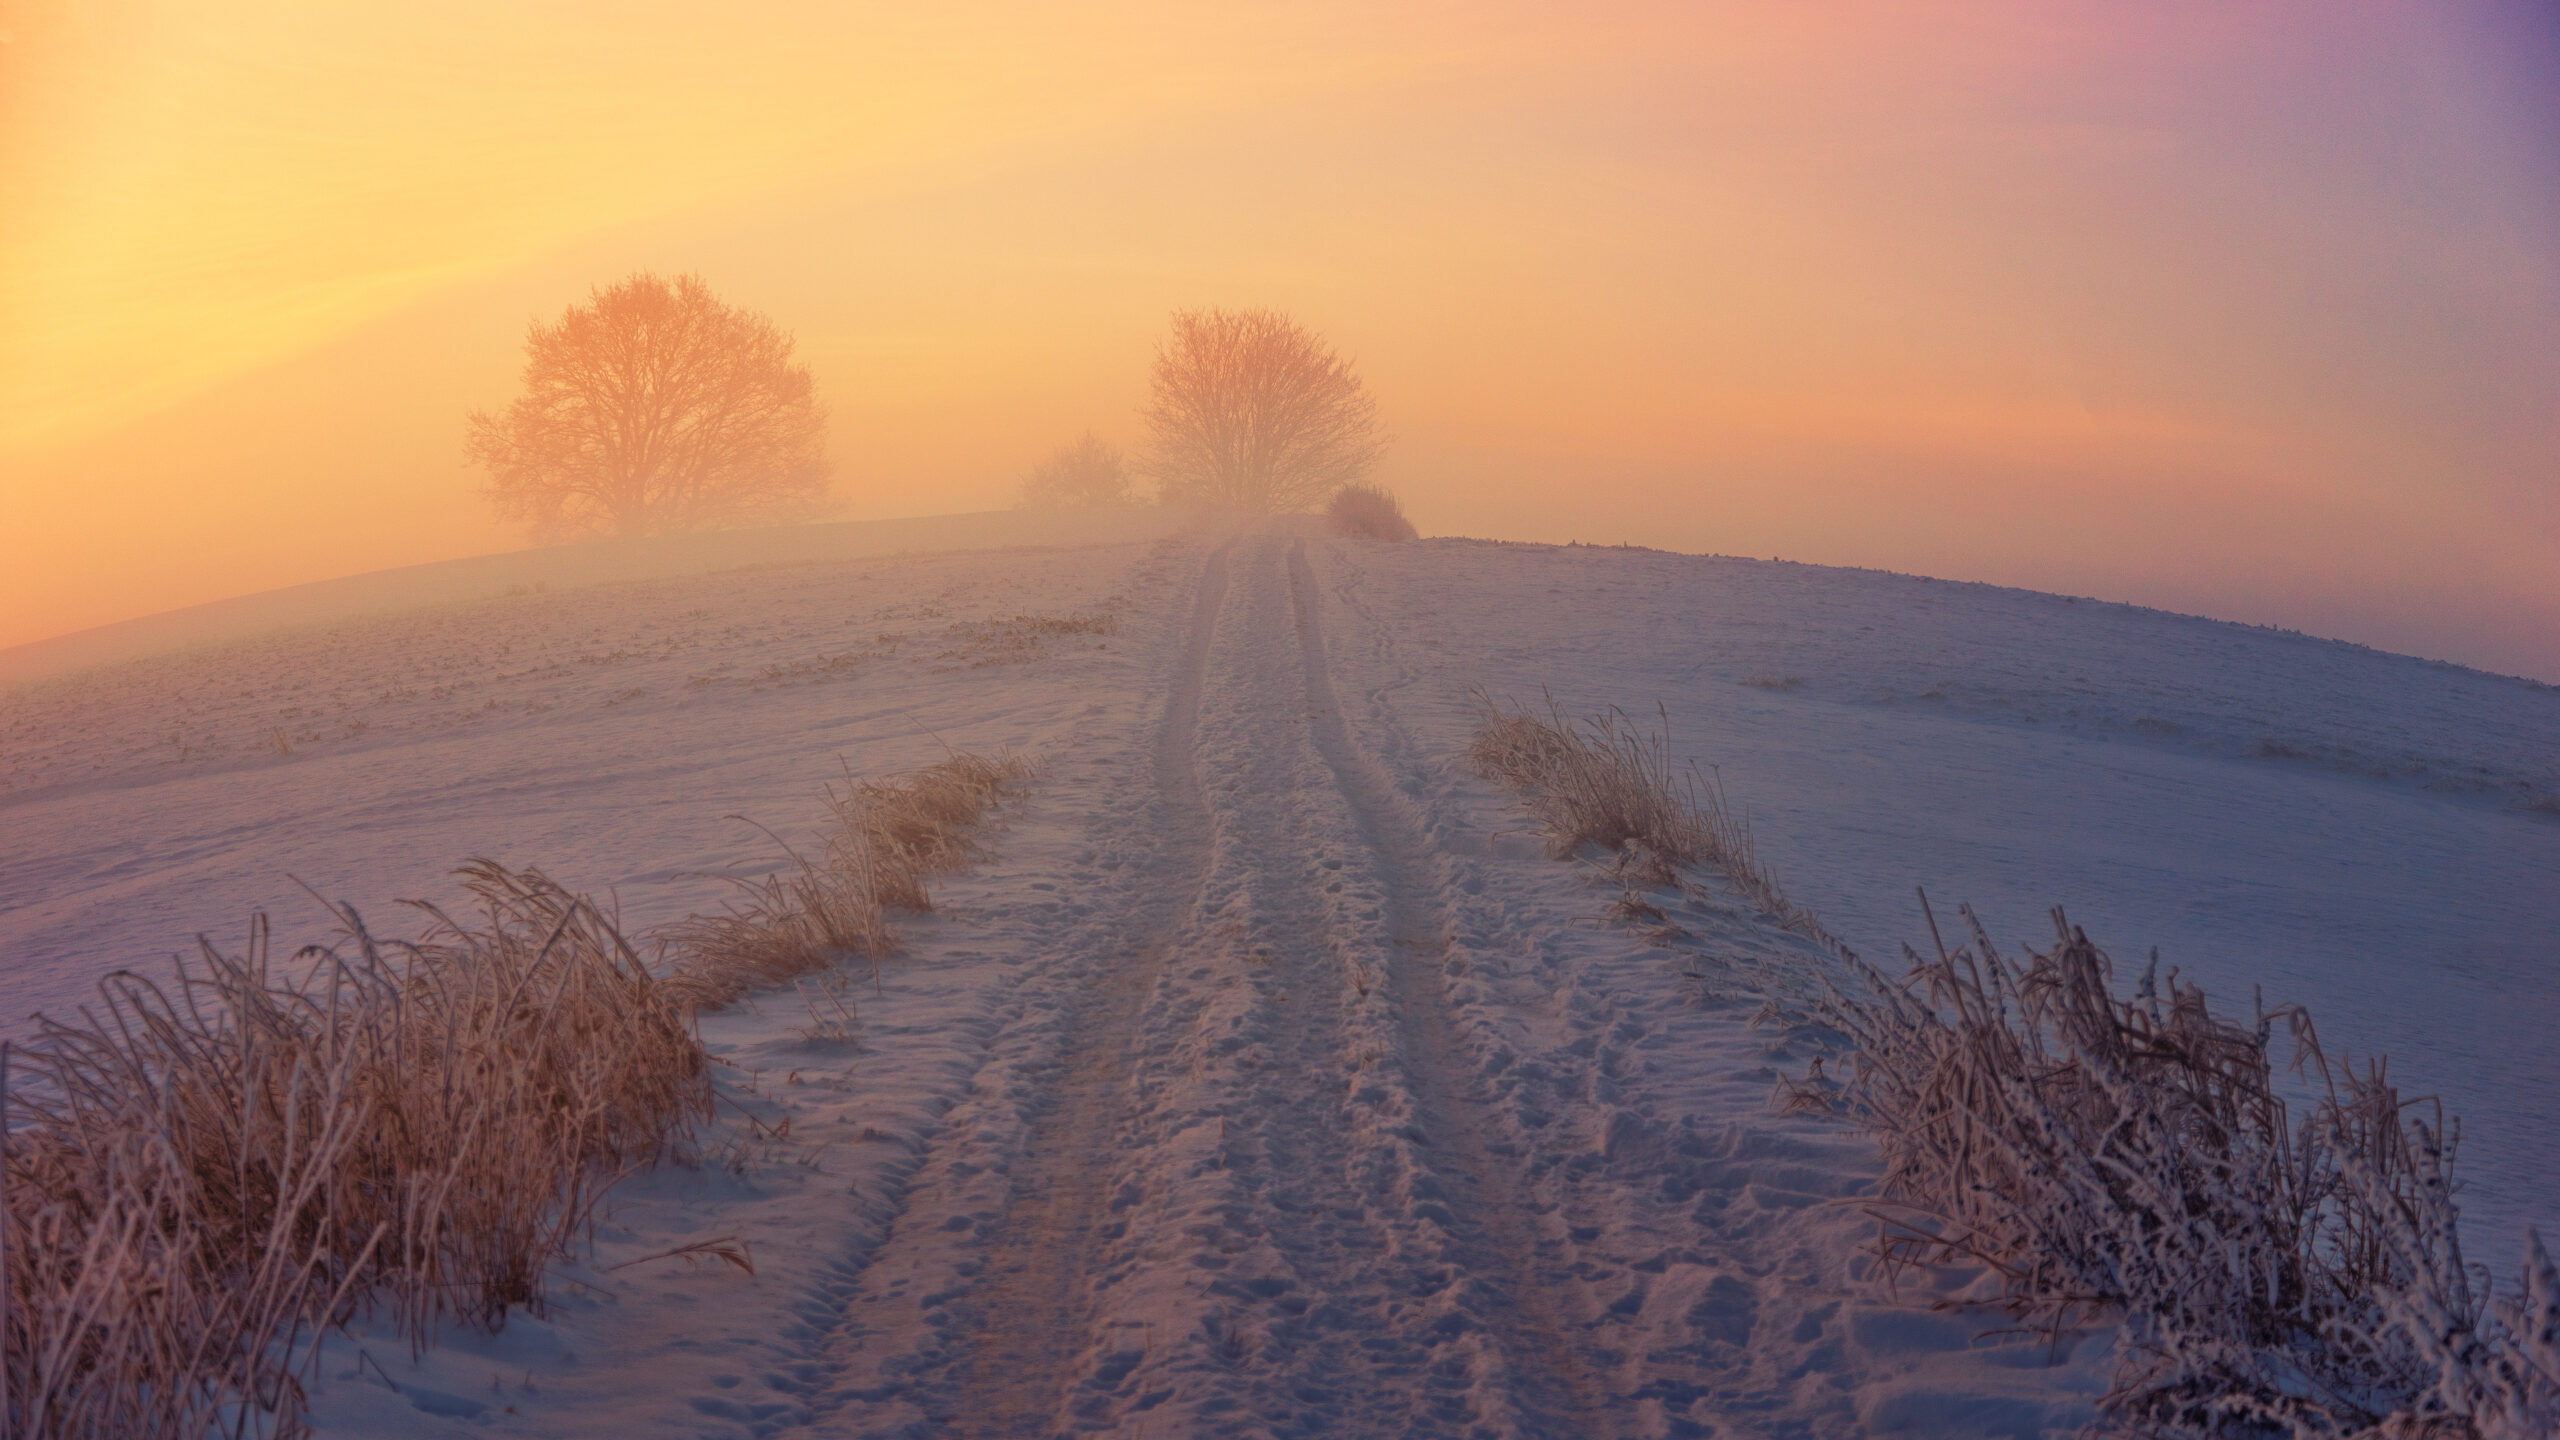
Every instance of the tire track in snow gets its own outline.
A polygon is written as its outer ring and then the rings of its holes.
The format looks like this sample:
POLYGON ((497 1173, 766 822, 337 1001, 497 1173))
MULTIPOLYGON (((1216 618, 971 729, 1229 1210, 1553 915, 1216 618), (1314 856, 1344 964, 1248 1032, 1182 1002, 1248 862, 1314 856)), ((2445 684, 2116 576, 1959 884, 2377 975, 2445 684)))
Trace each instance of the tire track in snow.
POLYGON ((1113 1171, 1099 1161, 1110 1152, 1128 1100, 1133 1062, 1126 1043, 1163 977, 1181 925, 1195 907, 1209 868, 1209 816, 1195 752, 1209 657, 1226 591, 1230 542, 1211 552, 1204 566, 1180 670, 1152 751, 1166 850, 1181 868, 1143 896, 1128 928, 1130 963, 1100 966, 1098 987, 1075 1021, 1062 1056, 1056 1106, 1030 1133, 1016 1167, 1015 1200, 985 1261, 984 1278, 970 1304, 981 1324, 964 1357, 951 1421, 960 1435, 999 1440, 1052 1433, 1058 1411, 1092 1342, 1096 1322, 1086 1287, 1094 1270, 1113 1171))
POLYGON ((1520 1182, 1518 1149, 1493 1138, 1498 1132, 1471 1091, 1473 1075, 1449 1018, 1439 976, 1451 953, 1451 925, 1438 890, 1422 872, 1429 845, 1399 807, 1391 782, 1350 736, 1329 677, 1316 581, 1301 540, 1288 551, 1288 581, 1313 741, 1387 885, 1389 945, 1386 980, 1415 1115, 1430 1156, 1442 1162, 1453 1261, 1493 1293, 1478 1312, 1491 1321, 1523 1419, 1571 1424, 1563 1433, 1590 1435, 1607 1402, 1574 1337, 1589 1326, 1571 1290, 1546 1284, 1547 1272, 1561 1260, 1553 1237, 1544 1235, 1520 1182))
POLYGON ((1227 590, 1229 541, 1202 562, 1189 619, 1174 631, 1167 699, 1153 735, 1133 746, 1135 796, 1104 801, 1130 823, 1110 837, 1143 854, 1149 833, 1160 841, 1150 872, 1125 903, 1052 935, 1027 956, 1026 991, 957 1106, 919 1138, 909 1179, 872 1214, 874 1241, 817 1283, 804 1307, 808 1355, 792 1388, 810 1396, 809 1432, 822 1435, 1044 1435, 1093 1329, 1085 1291, 1111 1149, 1134 1062, 1125 1049, 1196 901, 1207 866, 1206 817, 1194 751, 1211 644, 1227 590))
POLYGON ((1529 1206, 1524 1152, 1502 1140, 1457 1035, 1438 971, 1459 957, 1428 839, 1338 710, 1305 546, 1268 532, 1222 546, 1206 562, 1160 724, 1138 752, 1151 761, 1153 795, 1109 808, 1158 831, 1160 860, 1129 901, 1053 940, 1080 995, 1058 1013, 1037 1070, 965 1104, 1019 1120, 952 1118, 884 1248, 831 1325, 835 1402, 814 1427, 825 1433, 1044 1436, 1069 1434, 1586 1436, 1610 1433, 1569 1248, 1529 1206))

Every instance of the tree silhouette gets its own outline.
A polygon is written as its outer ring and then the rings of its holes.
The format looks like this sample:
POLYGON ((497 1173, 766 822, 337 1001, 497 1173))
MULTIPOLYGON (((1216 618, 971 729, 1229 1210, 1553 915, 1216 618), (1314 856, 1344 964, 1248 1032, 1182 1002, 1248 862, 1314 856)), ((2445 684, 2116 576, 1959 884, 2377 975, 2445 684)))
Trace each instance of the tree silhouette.
POLYGON ((1312 333, 1277 311, 1212 309, 1175 313, 1170 337, 1156 356, 1150 403, 1143 413, 1151 435, 1144 468, 1160 481, 1167 501, 1205 501, 1256 511, 1299 510, 1364 476, 1387 445, 1377 426, 1376 405, 1349 364, 1312 333))
POLYGON ((824 409, 815 402, 809 368, 792 360, 793 340, 764 316, 725 305, 693 274, 666 280, 645 271, 594 291, 588 304, 568 308, 557 323, 530 326, 521 396, 502 413, 474 412, 467 421, 466 454, 493 476, 483 493, 507 519, 528 522, 537 541, 603 534, 630 536, 709 528, 813 513, 825 496, 828 469, 823 453, 824 409))
POLYGON ((1124 503, 1128 498, 1129 481, 1123 455, 1119 449, 1089 431, 1082 438, 1051 453, 1023 481, 1018 503, 1021 508, 1060 508, 1106 506, 1124 503))

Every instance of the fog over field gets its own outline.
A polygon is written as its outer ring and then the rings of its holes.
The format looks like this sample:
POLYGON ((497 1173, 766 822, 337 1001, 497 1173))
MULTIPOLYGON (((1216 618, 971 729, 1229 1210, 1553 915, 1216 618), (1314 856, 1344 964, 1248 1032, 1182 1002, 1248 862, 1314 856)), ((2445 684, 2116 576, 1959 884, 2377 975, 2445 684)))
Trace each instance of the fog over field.
POLYGON ((562 1437, 2153 1437, 2190 1440, 2540 1440, 2560 1433, 2560 1053, 2560 13, 2546 0, 2135 6, 2109 0, 1025 3, 524 6, 499 0, 0 0, 0 1440, 562 1437))
POLYGON ((2541 1145, 2560 1078, 2547 1052, 2560 691, 2279 632, 1920 577, 1608 548, 1336 540, 1308 522, 1199 521, 1144 510, 1088 520, 1075 543, 1024 548, 1013 516, 948 521, 930 535, 840 527, 767 544, 776 561, 739 568, 720 546, 522 557, 478 595, 387 609, 389 576, 346 587, 367 612, 191 643, 14 685, 0 701, 0 953, 13 1013, 71 1014, 108 969, 153 966, 199 931, 236 953, 252 905, 271 911, 282 951, 330 932, 315 895, 352 902, 380 934, 415 933, 399 898, 457 899, 447 870, 479 854, 597 895, 644 938, 825 841, 823 788, 968 753, 1022 755, 1039 770, 923 913, 890 912, 901 943, 701 1019, 719 1098, 690 1159, 626 1180, 540 1315, 454 1332, 416 1361, 377 1317, 326 1343, 313 1399, 322 1433, 801 1433, 1643 1434, 1711 1428, 2034 1432, 2083 1424, 2121 1360, 2103 1316, 2062 1345, 1999 1335, 2000 1312, 1925 1308, 1984 1279, 1960 1269, 1888 1289, 1865 1257, 1873 1144, 1838 1119, 1773 1111, 1772 1088, 1825 1052, 1820 1030, 1764 1017, 1844 975, 1838 959, 1705 872, 1654 896, 1661 922, 1610 922, 1605 852, 1560 862, 1465 752, 1487 696, 1670 721, 1670 756, 1712 767, 1786 894, 1861 955, 1928 941, 1911 888, 1925 884, 1945 920, 1969 899, 2003 945, 2044 942, 2055 903, 2113 953, 2126 986, 2149 948, 2245 1019, 2251 994, 2308 1007, 2332 1051, 2391 1055, 2394 1076, 2461 1114, 2468 1253, 2506 1272, 2560 1177, 2541 1145), (716 1238, 755 1267, 653 1256, 716 1238))

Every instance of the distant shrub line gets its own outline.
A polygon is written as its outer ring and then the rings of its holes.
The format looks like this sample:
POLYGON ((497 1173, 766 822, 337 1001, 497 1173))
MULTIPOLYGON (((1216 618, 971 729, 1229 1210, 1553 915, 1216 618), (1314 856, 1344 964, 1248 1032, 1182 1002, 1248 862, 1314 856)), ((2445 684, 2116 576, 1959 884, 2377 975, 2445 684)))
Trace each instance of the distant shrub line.
POLYGON ((2201 989, 2147 972, 2131 999, 2115 995, 2109 959, 2056 909, 2056 945, 2015 960, 2000 953, 1967 908, 1970 942, 1928 958, 1906 947, 1909 972, 1896 981, 1838 945, 1776 890, 1714 786, 1667 764, 1661 734, 1636 731, 1617 710, 1574 726, 1550 705, 1547 719, 1487 704, 1468 753, 1481 774, 1520 791, 1560 858, 1589 843, 1614 852, 1613 873, 1631 883, 1668 883, 1672 866, 1709 865, 1788 927, 1830 943, 1855 989, 1828 983, 1813 1015, 1853 1046, 1849 1079, 1781 1082, 1785 1105, 1842 1113, 1874 1136, 1885 1158, 1874 1251, 1888 1280, 1909 1266, 1983 1265, 1996 1275, 2017 1318, 2058 1331, 2079 1317, 2120 1316, 2130 1343, 2100 1411, 2112 1429, 2168 1436, 2508 1440, 2560 1434, 2560 1273, 2533 1236, 2520 1283, 2501 1293, 2460 1255, 2451 1171, 2458 1126, 2403 1100, 2381 1067, 2331 1063, 2301 1008, 2262 1009, 2251 1026, 2214 1016, 2201 989), (2275 1087, 2271 1040, 2280 1027, 2321 1093, 2298 1115, 2275 1087))

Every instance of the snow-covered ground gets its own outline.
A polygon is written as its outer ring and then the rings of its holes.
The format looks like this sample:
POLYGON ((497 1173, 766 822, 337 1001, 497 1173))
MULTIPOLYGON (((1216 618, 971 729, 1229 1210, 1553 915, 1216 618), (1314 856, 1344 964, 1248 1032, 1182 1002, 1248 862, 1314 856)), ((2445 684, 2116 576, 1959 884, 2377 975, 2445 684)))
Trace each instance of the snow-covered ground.
POLYGON ((1670 713, 1678 751, 1718 764, 1784 883, 1855 947, 1881 955, 1917 928, 1911 885, 1976 903, 1999 936, 2037 938, 2054 902, 2128 959, 2153 944, 2223 995, 2308 1003, 2333 1047, 2380 1051, 2467 1116, 2472 1248, 2504 1267, 2560 1172, 2538 1146, 2555 1106, 2560 820, 2529 807, 2560 792, 2560 691, 2296 637, 2013 591, 1751 561, 1476 543, 1348 544, 1281 529, 798 563, 497 596, 129 661, 0 693, 0 976, 9 1016, 74 1007, 93 978, 273 910, 280 938, 324 938, 290 875, 398 931, 394 897, 447 895, 441 872, 478 853, 615 895, 635 931, 717 902, 707 870, 768 862, 773 844, 734 815, 804 838, 829 779, 921 765, 950 747, 1034 752, 1048 772, 932 914, 901 919, 908 951, 829 995, 788 991, 705 1023, 729 1100, 703 1163, 634 1180, 548 1313, 426 1354, 366 1332, 331 1344, 319 1400, 327 1434, 2033 1434, 2077 1426, 2109 1370, 2110 1336, 2024 1343, 1878 1289, 1856 1253, 1873 1154, 1851 1131, 1768 1110, 1775 1074, 1803 1067, 1782 1028, 1752 1029, 1759 977, 1823 964, 1812 948, 1701 890, 1663 943, 1595 920, 1608 896, 1541 851, 1503 798, 1461 765, 1474 691, 1670 713), (758 1273, 647 1256, 728 1234, 751 1244, 758 1273), (1010 618, 1108 615, 1113 634, 1044 635, 1010 618))
POLYGON ((2438 1094, 2464 1122, 2468 1253, 2512 1276, 2527 1223, 2559 1231, 2560 1031, 2560 688, 2291 634, 2067 597, 1882 573, 1648 552, 1441 541, 1398 551, 1359 550, 1344 592, 1397 619, 1416 729, 1452 738, 1467 717, 1466 686, 1540 703, 1542 686, 1568 709, 1666 707, 1679 755, 1720 767, 1733 799, 1749 804, 1763 854, 1790 892, 1855 949, 1885 962, 1926 935, 1913 887, 1925 887, 1943 915, 1969 900, 1999 941, 2049 942, 2056 904, 2137 975, 2150 948, 2243 1014, 2253 994, 2308 1007, 2332 1053, 2387 1054, 2406 1094, 2438 1094))

